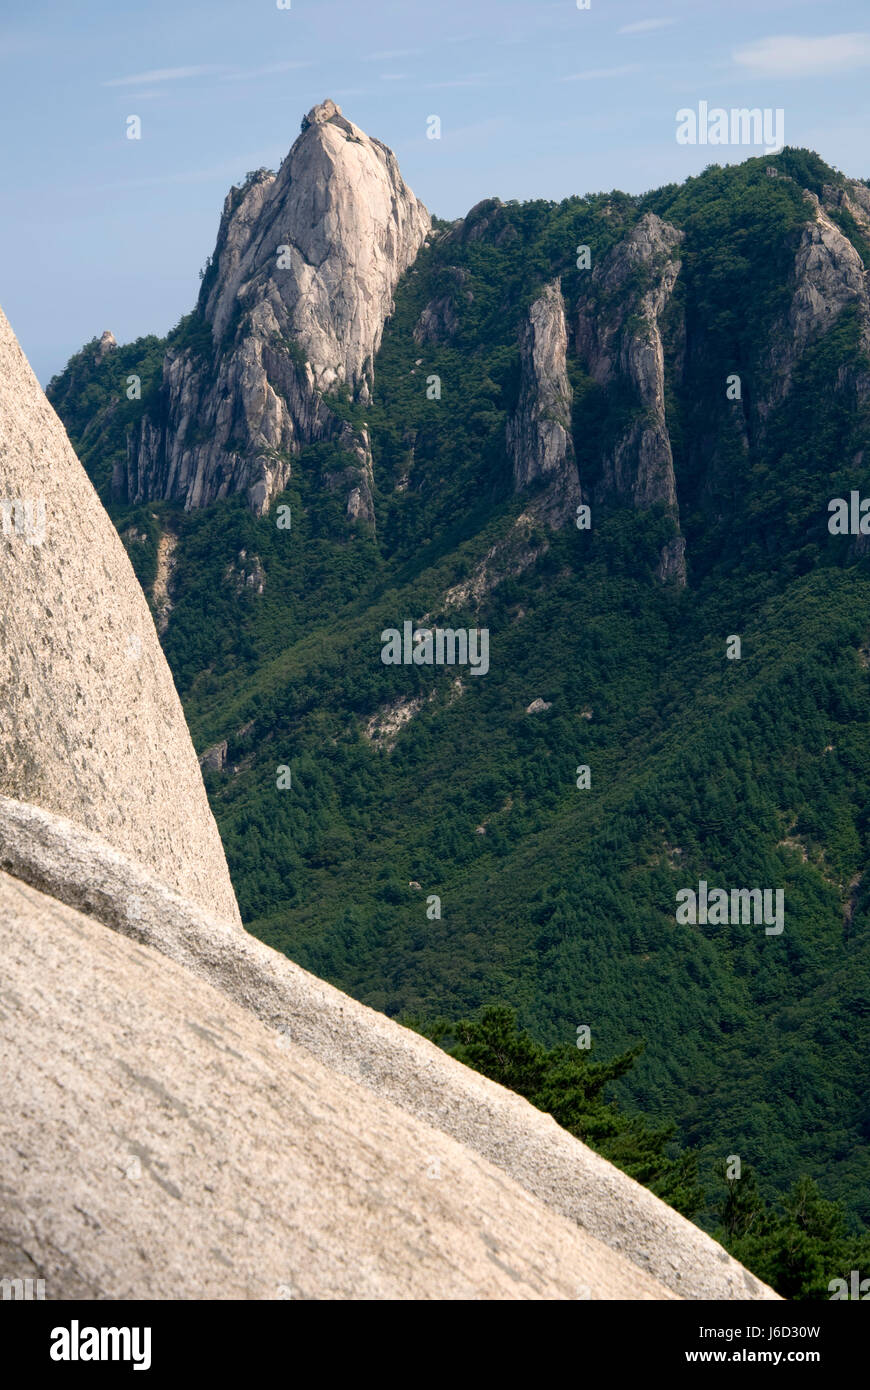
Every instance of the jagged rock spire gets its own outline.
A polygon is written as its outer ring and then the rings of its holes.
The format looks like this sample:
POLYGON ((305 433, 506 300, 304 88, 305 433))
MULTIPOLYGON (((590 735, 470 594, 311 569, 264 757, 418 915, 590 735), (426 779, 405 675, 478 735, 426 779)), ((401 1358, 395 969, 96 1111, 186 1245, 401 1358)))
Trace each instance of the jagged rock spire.
POLYGON ((182 498, 189 509, 242 490, 256 511, 263 512, 290 476, 291 457, 304 443, 333 438, 356 458, 347 481, 351 513, 372 521, 370 457, 366 441, 352 432, 330 408, 330 393, 344 389, 363 403, 369 399, 374 361, 399 277, 413 261, 430 228, 430 216, 403 181, 393 152, 348 121, 330 99, 307 114, 300 134, 276 176, 261 170, 227 196, 212 262, 201 287, 200 310, 212 330, 213 352, 204 359, 188 348, 166 356, 161 407, 155 419, 146 416, 126 464, 115 476, 115 493, 123 499, 182 498))

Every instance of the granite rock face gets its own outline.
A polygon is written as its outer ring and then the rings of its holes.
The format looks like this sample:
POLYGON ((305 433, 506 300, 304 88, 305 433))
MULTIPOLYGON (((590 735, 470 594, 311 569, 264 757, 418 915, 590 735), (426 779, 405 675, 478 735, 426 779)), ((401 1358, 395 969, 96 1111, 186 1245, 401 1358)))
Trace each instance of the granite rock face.
POLYGON ((399 278, 412 263, 430 229, 430 216, 403 181, 393 152, 355 127, 329 99, 307 114, 300 134, 276 176, 260 170, 226 198, 213 259, 203 282, 198 309, 211 334, 211 345, 167 352, 159 410, 146 417, 130 445, 126 467, 115 470, 114 493, 120 500, 179 499, 190 510, 237 492, 245 492, 252 508, 261 515, 290 477, 292 457, 303 444, 332 439, 349 454, 349 514, 372 522, 371 459, 366 438, 355 433, 330 407, 330 394, 342 390, 365 404, 370 397, 374 361, 399 278))
POLYGON ((870 234, 870 188, 856 181, 847 181, 845 186, 824 185, 822 191, 822 203, 826 209, 841 208, 850 214, 864 235, 870 234))
POLYGON ((441 344, 450 341, 458 331, 461 301, 472 302, 474 295, 467 287, 469 272, 463 267, 446 267, 445 275, 453 286, 448 292, 439 295, 425 306, 413 331, 413 339, 418 345, 431 344, 441 344))
MULTIPOLYGON (((593 379, 604 388, 620 382, 628 387, 640 408, 602 461, 602 476, 595 489, 595 498, 624 499, 642 511, 660 503, 679 522, 672 450, 665 411, 665 357, 660 323, 671 299, 681 266, 679 248, 685 234, 652 213, 646 213, 622 242, 618 243, 592 271, 590 292, 577 308, 576 349, 593 379)), ((685 583, 684 544, 679 534, 663 550, 659 570, 660 577, 685 583)))
MULTIPOLYGON (((804 195, 810 207, 810 215, 801 237, 795 257, 793 293, 788 311, 772 335, 772 348, 768 359, 769 387, 758 402, 758 412, 762 421, 788 395, 795 366, 805 350, 832 328, 844 310, 854 307, 858 313, 863 350, 870 353, 870 299, 865 269, 858 251, 830 217, 816 195, 806 189, 804 195)), ((841 190, 841 203, 860 217, 866 217, 863 203, 858 203, 841 190)), ((858 389, 862 400, 870 399, 870 382, 865 379, 858 389)), ((870 191, 855 185, 855 198, 865 194, 870 208, 870 191)))
POLYGON ((101 363, 109 353, 117 348, 117 342, 111 330, 104 330, 101 336, 96 355, 96 360, 101 363))
POLYGON ((532 484, 543 482, 549 485, 535 508, 549 524, 558 527, 574 515, 575 507, 581 499, 571 428, 573 393, 567 374, 567 332, 564 302, 560 282, 556 280, 545 287, 542 294, 532 305, 520 332, 521 383, 517 410, 507 424, 507 448, 512 463, 515 491, 524 491, 532 484))
MULTIPOLYGON (((546 286, 520 331, 521 377, 519 405, 508 423, 507 438, 516 492, 550 480, 529 502, 529 517, 555 527, 566 523, 579 499, 595 506, 616 503, 643 511, 662 507, 673 521, 673 536, 660 550, 658 578, 682 587, 686 581, 686 543, 682 534, 666 397, 668 382, 679 393, 704 349, 703 327, 687 351, 684 311, 676 297, 684 232, 649 212, 592 268, 575 309, 566 313, 558 282, 546 286), (595 458, 583 457, 582 442, 571 438, 572 394, 566 364, 575 354, 593 382, 622 406, 626 419, 595 458)), ((870 288, 861 255, 833 218, 845 214, 870 239, 870 190, 858 183, 824 187, 822 200, 806 190, 807 218, 795 252, 790 299, 749 381, 746 398, 729 400, 727 407, 739 450, 748 452, 752 433, 763 434, 770 413, 788 397, 796 364, 850 309, 857 313, 863 351, 870 354, 870 288)), ((721 435, 699 418, 689 445, 692 472, 705 478, 702 494, 708 506, 727 483, 730 453, 719 458, 721 435)), ((870 371, 852 367, 841 371, 834 388, 852 395, 859 406, 870 400, 870 371)), ((449 235, 466 238, 481 226, 491 235, 498 209, 483 203, 449 235)))
MULTIPOLYGON (((173 893, 150 871, 80 827, 45 811, 0 797, 0 916, 17 944, 0 1007, 0 1027, 17 1068, 29 1067, 41 1055, 28 1017, 34 980, 27 963, 38 961, 39 983, 55 979, 45 923, 66 924, 78 941, 79 956, 102 979, 132 962, 142 981, 123 1017, 127 1032, 93 1019, 74 971, 58 994, 77 1001, 78 1017, 58 1017, 46 1032, 47 1055, 52 1055, 51 1026, 57 1026, 66 1073, 76 1028, 107 1032, 103 1049, 90 1044, 77 1049, 85 1059, 108 1049, 136 1072, 137 1090, 164 1101, 109 1133, 93 1105, 76 1127, 74 1106, 66 1123, 79 1137, 79 1150, 103 1152, 113 1133, 121 1168, 136 1156, 152 1165, 155 1183, 171 1183, 191 1206, 183 1227, 203 1225, 202 1202, 223 1232, 233 1187, 220 1182, 216 1200, 204 1199, 198 1173, 229 1163, 244 1194, 259 1190, 268 1166, 284 1175, 283 1157, 308 1141, 312 1074, 337 1127, 320 1127, 315 1147, 324 1192, 349 1191, 359 1203, 356 1170, 360 1150, 375 1167, 381 1153, 404 1195, 397 1209, 426 1230, 435 1210, 465 1228, 470 1251, 482 1240, 495 1253, 512 1250, 514 1297, 571 1297, 554 1265, 542 1272, 537 1233, 560 1249, 564 1219, 578 1238, 566 1268, 593 1252, 581 1278, 591 1297, 725 1299, 767 1299, 776 1297, 709 1237, 521 1098, 449 1057, 432 1043, 339 992, 225 920, 173 893), (218 1051, 210 1070, 240 1064, 245 1103, 231 1092, 219 1123, 195 1074, 202 1064, 201 1037, 218 1051), (477 1213, 429 1172, 467 1173, 456 1149, 470 1159, 480 1179, 477 1213), (252 1132, 266 1157, 258 1158, 247 1139, 234 1159, 239 1127, 225 1118, 234 1105, 257 1118, 252 1132), (282 1078, 262 1069, 262 1057, 275 1047, 288 1066, 282 1078), (496 1211, 486 1173, 494 1173, 513 1201, 496 1211), (186 1020, 182 1044, 176 1026, 154 1016, 170 986, 169 1017, 186 1020), (275 1106, 284 1114, 284 1138, 272 1147, 270 1113, 275 1106), (391 1145, 395 1133, 409 1146, 403 1158, 391 1145), (179 1063, 179 1052, 191 1052, 194 1075, 179 1063), (143 1035, 128 1036, 134 1020, 143 1019, 143 1035), (294 1120, 290 1106, 305 1106, 294 1120), (200 1125, 200 1139, 186 1139, 200 1125)), ((388 1222, 381 1237, 372 1235, 367 1279, 389 1278, 390 1296, 462 1297, 469 1284, 430 1265, 422 1286, 398 1229, 388 1222)), ((26 1216, 41 1227, 52 1165, 61 1161, 45 1137, 51 1125, 31 1122, 23 1131, 35 1144, 3 1221, 20 1230, 26 1216)), ((72 1232, 63 1255, 86 1268, 93 1267, 95 1239, 74 1214, 77 1201, 54 1198, 49 1215, 72 1232)), ((158 1269, 184 1258, 154 1216, 145 1245, 158 1269)), ((65 1081, 74 1096, 103 1086, 115 1098, 118 1081, 83 1067, 65 1081)), ((22 1097, 38 1091, 35 1070, 20 1072, 19 1086, 0 1095, 0 1104, 17 1108, 8 1130, 15 1134, 22 1097)), ((355 1238, 336 1221, 327 1249, 335 1265, 353 1264, 355 1238)), ((128 1279, 126 1222, 114 1211, 112 1231, 121 1244, 114 1277, 128 1279)), ((211 1260, 203 1259, 202 1289, 240 1287, 211 1260)), ((311 1195, 286 1169, 288 1191, 310 1211, 311 1195)), ((365 1296, 345 1289, 309 1283, 309 1296, 365 1296)), ((506 1296, 475 1271, 477 1297, 506 1296)), ((287 1236, 287 1207, 275 1219, 293 1251, 302 1240, 297 1231, 287 1236)), ((263 1235, 245 1224, 252 1252, 271 1248, 263 1235)), ((236 1296, 269 1297, 261 1283, 236 1296)), ((97 1166, 92 1200, 105 1200, 97 1166)), ((271 1177, 266 1182, 266 1205, 277 1202, 271 1177)), ((182 1211, 151 1191, 161 1210, 182 1211)), ((239 1260, 238 1269, 252 1271, 257 1260, 239 1260)), ((102 1012, 115 1019, 112 1002, 102 1012)))
POLYGON ((545 1205, 481 1156, 319 1061, 292 1037, 269 1030, 250 1013, 154 950, 109 931, 103 925, 0 872, 0 949, 5 963, 0 1005, 0 1064, 5 1081, 0 1108, 0 1268, 6 1278, 42 1278, 47 1299, 483 1299, 674 1298, 651 1276, 545 1205))
POLYGON ((210 810, 183 712, 146 602, 124 548, 0 310, 0 510, 4 518, 0 542, 0 792, 70 817, 151 867, 171 888, 240 922, 218 832, 210 810))

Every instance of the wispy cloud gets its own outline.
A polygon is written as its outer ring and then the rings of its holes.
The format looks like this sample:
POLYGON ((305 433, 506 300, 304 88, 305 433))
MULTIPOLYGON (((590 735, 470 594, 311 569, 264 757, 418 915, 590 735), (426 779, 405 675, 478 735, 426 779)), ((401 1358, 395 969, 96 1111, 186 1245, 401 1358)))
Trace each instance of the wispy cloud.
POLYGON ((309 68, 313 66, 312 62, 306 61, 275 62, 258 68, 247 70, 233 71, 223 74, 222 80, 226 81, 237 80, 247 80, 280 73, 309 68))
POLYGON ((836 74, 855 70, 870 65, 870 32, 855 32, 815 37, 789 36, 774 36, 755 41, 733 52, 734 61, 754 76, 777 77, 799 77, 836 74))
POLYGON ((569 75, 559 79, 564 82, 615 78, 629 75, 640 70, 640 64, 630 64, 609 68, 589 69, 576 74, 569 75))
POLYGON ((179 80, 213 74, 222 70, 212 66, 189 66, 184 67, 153 70, 125 77, 112 79, 101 83, 105 87, 117 87, 179 80))
POLYGON ((103 87, 128 87, 140 84, 144 85, 177 81, 205 76, 218 76, 221 81, 248 80, 312 67, 313 63, 309 61, 281 61, 250 69, 239 69, 210 65, 160 69, 109 80, 102 83, 103 87))
POLYGON ((620 34, 632 34, 648 32, 671 26, 676 22, 673 18, 660 18, 656 19, 648 19, 621 26, 617 32, 620 34))
POLYGON ((407 74, 380 74, 380 80, 386 82, 399 81, 403 81, 407 80, 407 74))

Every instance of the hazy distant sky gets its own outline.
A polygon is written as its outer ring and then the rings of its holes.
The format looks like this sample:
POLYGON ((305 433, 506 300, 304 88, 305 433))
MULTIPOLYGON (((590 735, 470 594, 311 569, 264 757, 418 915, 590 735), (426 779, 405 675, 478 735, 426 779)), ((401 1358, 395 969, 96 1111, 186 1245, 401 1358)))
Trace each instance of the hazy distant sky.
POLYGON ((83 342, 109 327, 122 342, 148 332, 165 333, 195 302, 199 268, 212 250, 224 195, 250 168, 280 164, 310 107, 330 95, 351 120, 395 149, 406 181, 435 214, 454 219, 483 197, 552 198, 618 187, 634 194, 698 171, 711 162, 734 162, 762 150, 681 146, 675 140, 675 111, 705 99, 712 105, 784 108, 786 143, 811 147, 850 176, 870 177, 870 2, 863 0, 595 0, 586 11, 573 0, 293 0, 289 10, 261 0, 0 0, 0 116, 2 143, 0 194, 0 300, 41 380, 45 382, 83 342), (126 117, 142 119, 142 140, 126 139, 126 117), (442 140, 426 139, 428 116, 442 118, 442 140))

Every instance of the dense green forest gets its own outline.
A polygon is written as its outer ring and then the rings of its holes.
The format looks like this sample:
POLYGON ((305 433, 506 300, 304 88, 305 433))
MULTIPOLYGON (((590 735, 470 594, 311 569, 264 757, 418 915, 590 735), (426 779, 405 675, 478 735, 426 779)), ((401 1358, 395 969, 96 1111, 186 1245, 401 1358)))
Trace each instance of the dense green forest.
MULTIPOLYGON (((155 400, 166 341, 142 338, 97 363, 90 343, 48 391, 150 591, 161 533, 177 536, 171 619, 162 639, 199 752, 227 739, 227 767, 204 774, 247 928, 360 1000, 436 1035, 466 1061, 513 1086, 724 1240, 738 1257, 788 1295, 825 1297, 826 1282, 870 1261, 870 879, 865 883, 870 807, 870 573, 866 551, 827 530, 828 499, 870 489, 867 398, 854 387, 867 371, 857 315, 847 310, 797 363, 789 392, 738 450, 722 383, 738 371, 750 399, 762 395, 807 206, 804 195, 844 181, 808 151, 782 151, 773 180, 763 159, 721 168, 639 198, 612 194, 478 208, 482 234, 455 236, 445 223, 401 283, 376 364, 373 404, 336 403, 351 421, 368 421, 374 459, 376 528, 346 521, 342 497, 322 485, 339 452, 332 443, 302 449, 287 491, 260 520, 237 497, 188 514, 168 503, 117 508, 109 486, 129 429, 155 400), (669 351, 667 410, 689 579, 682 589, 653 577, 670 518, 617 505, 598 509, 592 531, 532 532, 536 561, 450 615, 450 626, 490 630, 490 670, 484 679, 440 667, 382 665, 381 630, 444 612, 444 598, 508 532, 527 499, 514 495, 504 433, 519 392, 518 326, 541 285, 559 274, 569 307, 582 289, 574 249, 584 243, 598 260, 649 210, 686 232, 674 304, 690 348, 679 372, 669 351), (679 925, 675 894, 703 879, 716 886, 783 889, 786 929, 775 937, 756 925, 679 925), (446 341, 418 344, 412 332, 426 304, 452 294, 459 325, 446 341), (522 1056, 503 1076, 474 1027, 503 1027, 522 1056), (263 593, 238 581, 242 551, 263 566, 263 593), (594 1065, 573 1046, 579 1025, 592 1031, 594 1065), (720 1177, 727 1155, 741 1156, 740 1182, 720 1177), (142 400, 125 399, 127 374, 141 375, 142 400), (742 637, 742 659, 725 658, 730 634, 742 637), (442 378, 441 400, 427 398, 428 375, 442 378), (292 527, 275 525, 279 506, 291 506, 292 527), (589 766, 592 785, 578 788, 577 766, 589 766)), ((573 435, 581 476, 592 478, 627 405, 609 398, 572 356, 573 435)), ((195 311, 168 340, 209 346, 195 311)), ((869 266, 870 248, 847 212, 837 222, 869 266)))

